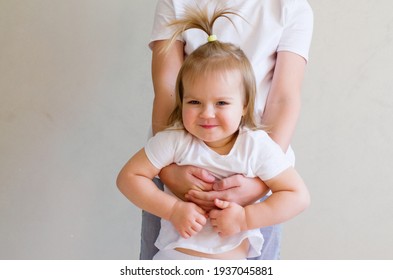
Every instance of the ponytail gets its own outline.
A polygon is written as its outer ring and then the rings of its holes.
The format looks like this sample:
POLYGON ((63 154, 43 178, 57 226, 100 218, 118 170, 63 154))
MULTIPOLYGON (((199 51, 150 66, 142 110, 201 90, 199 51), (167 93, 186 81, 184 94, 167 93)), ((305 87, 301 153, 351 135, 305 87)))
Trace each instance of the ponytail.
POLYGON ((188 78, 191 82, 202 75, 208 75, 215 72, 239 71, 242 77, 244 90, 244 97, 246 109, 246 114, 243 118, 242 124, 250 128, 255 128, 256 124, 254 116, 254 103, 256 92, 256 84, 253 69, 249 61, 244 53, 239 47, 229 43, 221 42, 213 32, 214 25, 217 19, 222 18, 228 19, 231 24, 234 24, 230 16, 240 16, 234 11, 224 7, 216 7, 210 15, 207 5, 203 8, 198 7, 194 8, 186 7, 184 17, 177 19, 170 23, 170 26, 174 28, 174 32, 165 49, 169 49, 176 39, 184 32, 190 29, 199 29, 203 31, 207 34, 207 42, 191 53, 185 60, 178 74, 176 85, 176 106, 169 119, 168 125, 171 126, 178 124, 182 125, 183 82, 184 78, 188 78))

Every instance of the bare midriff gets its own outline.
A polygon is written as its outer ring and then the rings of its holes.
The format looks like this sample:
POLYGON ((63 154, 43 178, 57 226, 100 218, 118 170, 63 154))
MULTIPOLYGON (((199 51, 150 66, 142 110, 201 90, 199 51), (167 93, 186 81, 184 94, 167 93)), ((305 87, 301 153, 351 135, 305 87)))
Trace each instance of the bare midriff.
POLYGON ((239 246, 229 251, 223 253, 217 254, 209 254, 189 249, 185 248, 175 248, 175 250, 185 254, 204 258, 219 259, 246 259, 248 254, 249 246, 248 238, 242 241, 242 242, 239 246))

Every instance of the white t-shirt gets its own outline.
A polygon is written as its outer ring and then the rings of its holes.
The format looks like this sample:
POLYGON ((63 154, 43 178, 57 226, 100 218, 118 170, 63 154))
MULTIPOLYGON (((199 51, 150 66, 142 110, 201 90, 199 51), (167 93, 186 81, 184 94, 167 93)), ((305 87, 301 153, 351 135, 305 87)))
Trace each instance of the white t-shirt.
MULTIPOLYGON (((246 129, 241 129, 232 150, 226 155, 221 155, 212 150, 202 141, 183 130, 168 130, 161 132, 150 138, 145 147, 146 156, 156 168, 160 169, 172 163, 180 165, 193 165, 207 170, 212 173, 218 178, 224 178, 236 174, 242 174, 247 177, 258 177, 264 180, 269 180, 282 172, 291 165, 279 146, 262 130, 254 131, 246 129)), ((202 231, 187 239, 181 237, 170 222, 162 219, 160 233, 155 245, 161 250, 165 249, 186 248, 210 254, 219 254, 236 248, 244 239, 249 238, 250 248, 248 258, 259 256, 263 243, 263 237, 258 229, 242 232, 230 237, 223 238, 214 232, 209 222, 204 227, 202 231)), ((165 186, 165 192, 172 194, 165 186)))
MULTIPOLYGON (((283 51, 288 51, 298 54, 308 61, 308 55, 313 29, 313 11, 306 0, 229 0, 224 4, 239 13, 244 19, 237 16, 230 16, 235 26, 228 20, 224 18, 218 19, 214 26, 214 32, 219 41, 232 43, 239 46, 245 53, 253 66, 257 83, 257 94, 255 106, 256 114, 260 118, 263 113, 270 88, 276 60, 276 52, 283 51)), ((174 19, 181 17, 184 12, 184 7, 188 5, 194 7, 196 2, 203 8, 208 3, 210 8, 222 1, 202 0, 158 0, 152 34, 151 41, 169 39, 174 31, 166 25, 174 19)), ((180 39, 185 43, 185 54, 189 54, 198 47, 207 42, 207 36, 202 30, 192 29, 185 32, 180 39)))

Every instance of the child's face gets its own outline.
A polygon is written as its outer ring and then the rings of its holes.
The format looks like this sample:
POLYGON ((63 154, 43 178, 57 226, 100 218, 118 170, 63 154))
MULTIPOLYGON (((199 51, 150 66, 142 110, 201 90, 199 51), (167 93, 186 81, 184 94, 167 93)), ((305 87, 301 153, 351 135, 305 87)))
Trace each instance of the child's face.
POLYGON ((184 126, 187 131, 203 141, 214 150, 224 150, 226 145, 233 145, 233 135, 238 129, 245 109, 244 102, 244 90, 240 73, 237 71, 229 71, 224 74, 220 73, 213 73, 207 77, 205 76, 197 77, 192 83, 186 79, 183 82, 184 91, 183 96, 182 118, 184 126))

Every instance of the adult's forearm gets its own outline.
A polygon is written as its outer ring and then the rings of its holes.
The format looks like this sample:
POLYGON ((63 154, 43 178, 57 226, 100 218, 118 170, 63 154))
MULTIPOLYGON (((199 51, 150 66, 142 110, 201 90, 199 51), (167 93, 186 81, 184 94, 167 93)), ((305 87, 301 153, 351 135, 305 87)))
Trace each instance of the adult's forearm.
POLYGON ((158 94, 156 93, 153 104, 152 117, 152 123, 153 135, 163 130, 168 127, 168 121, 169 117, 172 112, 174 107, 175 107, 175 100, 172 98, 165 96, 169 94, 158 94))
POLYGON ((166 128, 168 124, 168 119, 175 107, 176 98, 175 87, 177 75, 184 59, 183 48, 183 43, 177 40, 165 53, 163 50, 168 41, 155 41, 152 47, 152 78, 155 96, 153 104, 152 120, 153 134, 154 134, 166 128))
POLYGON ((263 122, 267 127, 270 137, 281 147, 284 152, 286 152, 291 142, 298 120, 300 113, 301 103, 300 98, 294 98, 285 100, 272 104, 266 109, 265 116, 263 122))
POLYGON ((262 123, 266 126, 270 133, 270 135, 280 146, 286 152, 290 143, 299 117, 301 104, 301 89, 305 70, 306 62, 303 57, 291 52, 279 52, 277 55, 277 59, 271 87, 262 119, 262 123))

